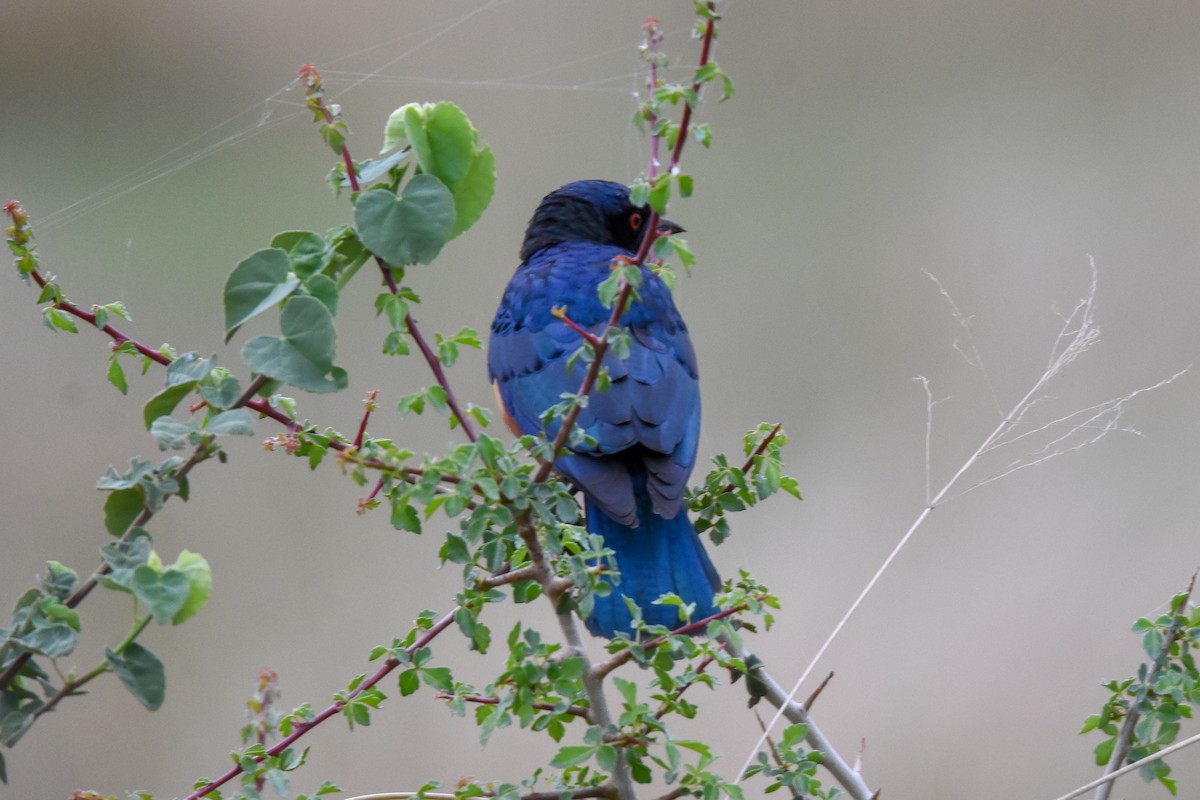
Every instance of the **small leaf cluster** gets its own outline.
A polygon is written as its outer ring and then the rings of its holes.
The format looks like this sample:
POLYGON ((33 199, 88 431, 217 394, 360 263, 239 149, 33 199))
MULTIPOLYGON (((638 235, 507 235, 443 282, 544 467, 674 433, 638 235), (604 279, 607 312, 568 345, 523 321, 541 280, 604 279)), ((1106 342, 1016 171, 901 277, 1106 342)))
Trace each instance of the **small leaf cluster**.
MULTIPOLYGON (((16 665, 18 657, 26 659, 0 694, 0 744, 12 748, 39 716, 101 674, 111 671, 148 710, 157 710, 165 698, 165 670, 157 655, 135 640, 151 620, 164 624, 179 625, 191 617, 206 604, 212 589, 211 569, 203 556, 184 550, 173 564, 167 566, 152 548, 149 533, 135 527, 128 535, 101 548, 104 570, 97 575, 101 586, 131 595, 135 599, 130 633, 121 642, 106 650, 106 660, 82 676, 73 668, 63 673, 57 661, 74 653, 81 630, 81 617, 74 607, 80 585, 76 572, 56 562, 50 562, 40 584, 24 593, 17 602, 10 624, 0 630, 0 672, 16 665), (62 684, 56 684, 50 673, 59 677, 62 684)), ((0 778, 6 778, 0 758, 0 778)))
POLYGON ((224 453, 215 443, 215 437, 234 435, 252 435, 254 419, 245 407, 234 407, 243 393, 238 380, 226 370, 216 366, 216 355, 204 359, 193 352, 175 356, 167 368, 164 388, 147 401, 143 410, 143 418, 147 428, 162 450, 175 450, 196 447, 200 448, 197 458, 217 457, 224 461, 224 453), (201 420, 190 419, 180 420, 171 416, 181 401, 196 392, 202 401, 199 405, 205 412, 201 420))
MULTIPOLYGON (((1114 756, 1129 762, 1141 760, 1171 745, 1177 738, 1183 719, 1192 719, 1194 706, 1200 703, 1200 676, 1192 650, 1200 640, 1200 608, 1190 603, 1190 591, 1177 594, 1171 600, 1169 611, 1154 619, 1142 618, 1134 625, 1133 632, 1141 636, 1143 648, 1149 660, 1139 666, 1135 675, 1120 681, 1112 680, 1102 684, 1111 695, 1098 713, 1088 716, 1080 732, 1100 731, 1106 738, 1094 748, 1097 765, 1106 765, 1114 756), (1133 725, 1128 754, 1115 753, 1125 725, 1133 725)), ((1176 782, 1170 778, 1171 769, 1163 760, 1155 760, 1139 768, 1144 781, 1158 781, 1174 795, 1177 790, 1176 782)))
POLYGON ((3 210, 13 223, 4 230, 8 246, 13 256, 18 275, 28 284, 32 280, 31 276, 39 269, 39 264, 28 214, 22 205, 16 201, 9 201, 4 205, 3 210))
POLYGON ((475 704, 475 721, 480 730, 480 742, 485 745, 496 730, 509 727, 515 722, 522 728, 545 732, 556 742, 561 741, 568 725, 578 719, 588 719, 588 709, 582 678, 584 668, 582 658, 565 654, 561 644, 544 641, 540 633, 517 623, 507 637, 508 656, 504 668, 493 681, 480 690, 470 684, 456 683, 445 695, 450 711, 457 716, 464 716, 469 702, 475 704))
MULTIPOLYGON (((278 677, 273 670, 261 670, 256 687, 247 703, 250 720, 241 730, 243 748, 230 753, 231 760, 242 770, 237 791, 225 795, 218 789, 214 789, 204 796, 218 800, 263 800, 265 788, 270 787, 273 796, 289 797, 291 774, 304 765, 308 756, 308 749, 298 750, 292 747, 279 749, 270 745, 282 735, 286 736, 290 731, 282 730, 284 718, 273 711, 273 705, 279 698, 278 677)), ((343 792, 342 788, 326 780, 311 794, 302 793, 297 795, 297 800, 310 800, 343 792)), ((212 779, 202 778, 194 783, 195 788, 200 789, 210 784, 212 779)))
POLYGON ((773 746, 770 756, 765 752, 759 752, 754 762, 747 769, 743 777, 748 778, 759 775, 769 778, 771 782, 762 790, 766 795, 785 788, 792 798, 820 798, 831 800, 844 796, 841 790, 835 787, 825 788, 816 775, 817 767, 823 762, 820 751, 806 751, 803 746, 807 732, 807 725, 797 724, 783 729, 781 743, 773 746))
POLYGON ((741 467, 730 464, 727 455, 721 454, 712 459, 714 466, 706 476, 702 486, 691 489, 687 495, 688 507, 698 515, 694 523, 699 534, 708 531, 714 543, 720 544, 728 538, 731 532, 726 516, 730 512, 742 511, 781 490, 797 499, 802 499, 796 479, 783 473, 781 451, 789 439, 779 426, 764 423, 744 436, 743 450, 747 460, 741 467))

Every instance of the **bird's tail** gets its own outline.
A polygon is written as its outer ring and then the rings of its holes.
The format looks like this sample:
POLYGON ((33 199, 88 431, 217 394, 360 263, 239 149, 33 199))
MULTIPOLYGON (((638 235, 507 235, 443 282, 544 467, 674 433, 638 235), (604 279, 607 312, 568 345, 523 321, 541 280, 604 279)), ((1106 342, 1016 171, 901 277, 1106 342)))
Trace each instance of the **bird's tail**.
POLYGON ((696 605, 691 618, 696 620, 715 614, 714 593, 721 582, 684 507, 672 518, 666 519, 653 512, 649 495, 643 484, 637 491, 639 528, 625 526, 605 514, 590 498, 586 499, 587 530, 604 536, 606 547, 612 549, 619 573, 619 583, 614 583, 612 592, 606 596, 595 595, 593 611, 586 619, 587 628, 594 635, 611 638, 618 632, 631 633, 632 616, 625 600, 626 596, 638 605, 646 622, 676 628, 681 624, 678 607, 671 605, 653 605, 654 601, 664 594, 675 593, 686 603, 696 605))

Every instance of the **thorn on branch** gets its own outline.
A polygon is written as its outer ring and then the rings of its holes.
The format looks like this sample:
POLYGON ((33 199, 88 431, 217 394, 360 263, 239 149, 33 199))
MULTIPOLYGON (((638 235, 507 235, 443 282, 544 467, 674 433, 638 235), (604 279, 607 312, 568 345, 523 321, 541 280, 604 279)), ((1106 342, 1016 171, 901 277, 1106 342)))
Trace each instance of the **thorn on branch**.
POLYGON ((821 683, 815 689, 804 703, 804 708, 810 712, 816 700, 834 676, 835 672, 831 671, 821 683))

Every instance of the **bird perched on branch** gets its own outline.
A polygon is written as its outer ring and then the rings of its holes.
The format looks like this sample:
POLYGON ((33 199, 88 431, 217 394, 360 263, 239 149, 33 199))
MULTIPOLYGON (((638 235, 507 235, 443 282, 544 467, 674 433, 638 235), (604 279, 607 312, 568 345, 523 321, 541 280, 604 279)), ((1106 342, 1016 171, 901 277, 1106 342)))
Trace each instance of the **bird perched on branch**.
MULTIPOLYGON (((643 265, 642 284, 619 319, 631 342, 628 357, 619 360, 610 350, 602 362, 612 381, 605 391, 593 391, 575 422, 595 443, 576 443, 554 466, 584 492, 587 530, 603 535, 621 575, 611 594, 597 597, 586 624, 593 634, 610 638, 619 631, 630 633, 631 616, 623 595, 638 603, 647 622, 677 628, 681 621, 676 607, 651 604, 662 594, 674 593, 695 606, 693 620, 716 613, 712 597, 720 581, 683 506, 683 495, 696 458, 700 418, 700 398, 696 360, 688 332, 666 285, 643 265)), ((611 274, 614 259, 632 259, 647 232, 651 209, 632 205, 628 187, 610 181, 588 180, 568 184, 545 196, 530 221, 520 253, 521 261, 503 296, 491 330, 487 365, 508 425, 518 435, 543 433, 553 441, 562 421, 556 418, 543 425, 544 411, 561 402, 563 393, 578 393, 589 366, 582 358, 567 366, 570 357, 584 341, 570 323, 602 338, 611 314, 598 297, 598 285, 611 274)), ((658 230, 666 234, 682 231, 675 223, 659 219, 658 230)))

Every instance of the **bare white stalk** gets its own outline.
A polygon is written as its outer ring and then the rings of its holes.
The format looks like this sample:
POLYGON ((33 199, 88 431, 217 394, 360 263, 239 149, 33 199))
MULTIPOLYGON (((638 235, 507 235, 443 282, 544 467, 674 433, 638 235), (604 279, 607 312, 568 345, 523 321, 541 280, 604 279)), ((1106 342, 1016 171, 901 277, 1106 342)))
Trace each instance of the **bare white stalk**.
MULTIPOLYGON (((1094 312, 1098 275, 1093 258, 1089 259, 1092 277, 1088 291, 1069 314, 1060 314, 1063 324, 1052 346, 1047 368, 1024 395, 933 497, 928 499, 924 507, 837 623, 786 696, 787 701, 791 702, 820 660, 881 578, 933 510, 950 498, 950 494, 963 476, 987 453, 999 445, 1012 428, 1040 398, 1047 384, 1099 339, 1100 332, 1095 323, 1094 312)), ((1178 373, 1170 378, 1121 398, 1067 416, 1066 420, 1083 413, 1093 413, 1071 432, 1088 429, 1094 422, 1101 421, 1100 433, 1075 446, 1067 447, 1063 444, 1070 434, 1051 443, 1049 451, 1020 466, 1013 466, 978 485, 998 479, 1024 466, 1032 466, 1058 454, 1092 443, 1114 428, 1126 403, 1137 395, 1166 384, 1182 373, 1178 373)), ((770 721, 750 752, 739 774, 743 774, 788 706, 785 702, 770 721)), ((950 302, 954 317, 969 331, 968 318, 964 316, 939 282, 933 278, 943 296, 950 302)), ((961 348, 956 347, 971 366, 982 370, 982 363, 972 343, 973 357, 968 357, 961 348)), ((932 396, 927 390, 927 422, 932 412, 932 396)))
POLYGON ((952 315, 964 331, 969 349, 969 354, 956 338, 952 345, 969 366, 976 369, 981 373, 988 388, 995 408, 998 415, 1003 416, 1003 410, 989 373, 984 365, 983 360, 975 343, 971 325, 972 318, 963 314, 954 300, 937 277, 927 269, 921 271, 935 284, 940 294, 950 307, 952 315))

